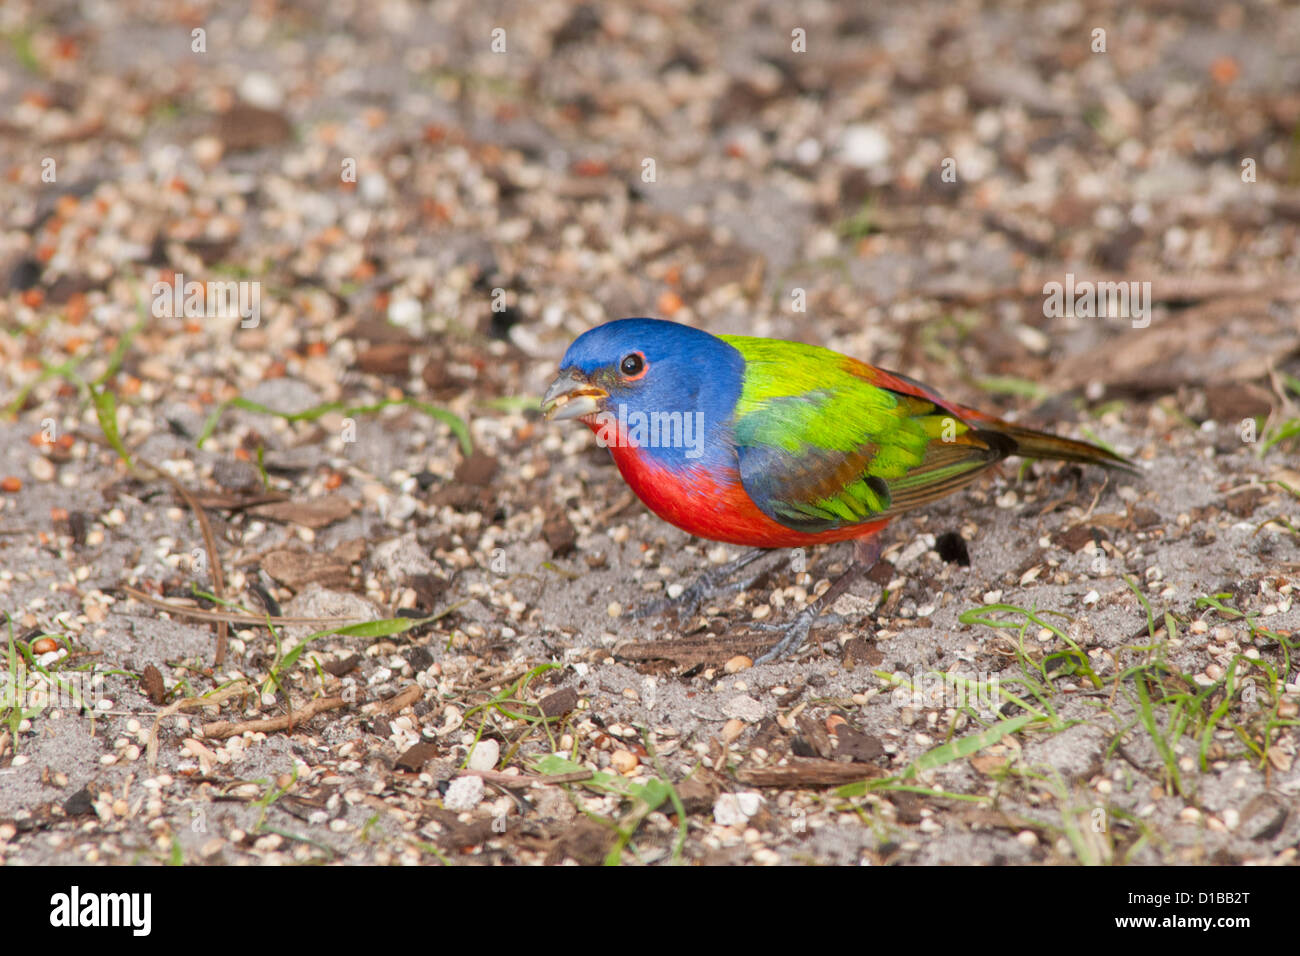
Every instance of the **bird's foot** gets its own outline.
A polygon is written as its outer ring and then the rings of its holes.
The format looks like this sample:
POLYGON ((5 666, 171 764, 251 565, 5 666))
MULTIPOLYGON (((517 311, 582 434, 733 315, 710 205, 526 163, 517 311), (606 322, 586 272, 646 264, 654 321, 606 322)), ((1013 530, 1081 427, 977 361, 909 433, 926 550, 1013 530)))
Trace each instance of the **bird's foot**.
POLYGON ((781 633, 780 639, 758 658, 754 661, 755 665, 767 663, 786 658, 798 650, 806 641, 810 635, 814 625, 823 621, 833 622, 844 620, 839 614, 830 614, 820 615, 820 608, 811 605, 798 612, 790 622, 784 624, 752 623, 748 625, 752 629, 781 633))
POLYGON ((753 663, 757 665, 785 658, 798 649, 807 639, 815 622, 824 610, 828 610, 849 587, 867 573, 879 561, 880 547, 878 539, 873 536, 867 539, 860 539, 854 542, 854 559, 846 571, 840 575, 822 595, 802 610, 786 625, 765 624, 751 625, 758 629, 782 632, 782 637, 753 663))
POLYGON ((641 619, 674 610, 679 618, 693 615, 704 601, 725 594, 747 589, 762 573, 749 576, 738 581, 729 580, 733 575, 766 553, 765 549, 754 549, 729 562, 706 571, 676 597, 655 599, 631 610, 628 615, 634 619, 641 619))

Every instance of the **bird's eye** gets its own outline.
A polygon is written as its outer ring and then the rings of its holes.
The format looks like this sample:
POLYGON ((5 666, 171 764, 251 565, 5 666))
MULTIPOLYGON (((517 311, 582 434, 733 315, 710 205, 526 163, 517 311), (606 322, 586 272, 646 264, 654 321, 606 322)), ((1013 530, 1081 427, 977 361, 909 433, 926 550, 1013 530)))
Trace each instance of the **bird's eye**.
POLYGON ((632 380, 640 378, 644 373, 646 366, 644 355, 640 352, 634 352, 628 354, 621 359, 619 368, 621 372, 627 379, 632 380))

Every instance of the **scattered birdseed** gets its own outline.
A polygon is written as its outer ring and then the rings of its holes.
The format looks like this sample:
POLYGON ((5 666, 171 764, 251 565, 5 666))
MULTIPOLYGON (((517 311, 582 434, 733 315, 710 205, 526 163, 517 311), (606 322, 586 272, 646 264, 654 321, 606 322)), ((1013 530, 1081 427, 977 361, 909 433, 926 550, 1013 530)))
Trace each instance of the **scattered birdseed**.
MULTIPOLYGON (((902 775, 926 749, 980 732, 951 697, 923 705, 880 672, 931 688, 929 675, 1020 681, 1029 666, 1067 731, 1017 731, 972 758, 926 772, 925 786, 985 798, 980 756, 1095 775, 1088 785, 1152 836, 1124 849, 1135 864, 1189 863, 1164 768, 1122 683, 1103 709, 1047 622, 1065 629, 1106 684, 1157 657, 1166 681, 1222 687, 1236 658, 1236 695, 1211 695, 1217 729, 1172 741, 1182 783, 1207 801, 1196 851, 1217 862, 1288 863, 1295 836, 1266 795, 1295 791, 1296 675, 1275 637, 1298 631, 1288 559, 1293 446, 1240 432, 1245 421, 1276 427, 1276 386, 1259 368, 1288 372, 1296 295, 1284 266, 1293 226, 1272 183, 1286 182, 1288 96, 1246 80, 1286 63, 1284 7, 1205 21, 1251 49, 1250 71, 1229 56, 1189 69, 1182 36, 1141 8, 1115 13, 1111 36, 1144 35, 1080 66, 1077 23, 973 14, 954 26, 938 7, 876 11, 866 33, 850 5, 821 5, 806 24, 812 57, 787 48, 768 5, 743 0, 728 34, 667 4, 627 14, 615 6, 519 7, 506 56, 446 34, 415 43, 403 8, 384 0, 285 31, 275 7, 204 13, 209 37, 237 35, 255 69, 238 72, 163 44, 139 70, 121 53, 149 18, 126 0, 101 24, 74 13, 51 26, 18 11, 9 31, 29 37, 42 69, 20 80, 3 147, 19 177, 0 184, 13 237, 0 264, 0 309, 22 335, 0 336, 0 361, 22 400, 6 428, 0 590, 25 653, 84 694, 95 720, 70 700, 0 728, 0 831, 6 863, 133 862, 140 855, 218 863, 600 862, 609 845, 584 847, 567 790, 531 787, 471 803, 454 824, 436 807, 477 735, 471 765, 525 776, 549 752, 587 768, 666 777, 687 805, 686 859, 710 861, 709 848, 760 864, 825 859, 912 863, 1074 862, 1071 843, 992 827, 966 803, 879 793, 825 803, 810 773, 855 773, 845 740, 870 740, 875 770, 902 775), (739 549, 682 536, 638 504, 587 428, 540 419, 535 405, 572 337, 607 317, 649 308, 708 330, 798 338, 890 365, 959 400, 1085 438, 1091 429, 1142 463, 1142 482, 1058 463, 1013 461, 946 499, 900 517, 881 536, 892 568, 854 586, 772 687, 723 663, 753 652, 743 621, 785 622, 844 569, 849 545, 805 548, 769 561, 747 591, 688 613, 625 617, 651 595, 674 596, 739 549), (1151 324, 1048 312, 1039 297, 1073 262, 1096 263, 1088 276, 1151 281, 1151 324), (139 314, 139 299, 180 274, 261 286, 261 318, 139 314), (218 663, 212 623, 187 614, 223 607, 355 620, 436 616, 389 639, 319 633, 320 625, 236 625, 218 663), (134 468, 123 471, 79 385, 49 373, 66 360, 109 396, 134 468), (752 773, 788 774, 751 819, 707 820, 716 800, 752 773), (1061 130, 1099 86, 1106 89, 1109 153, 1061 130), (304 67, 340 52, 374 89, 325 91, 304 67), (175 102, 178 74, 204 116, 179 149, 170 111, 111 107, 175 102), (1042 383, 1096 403, 1085 427, 1023 392, 1042 383), (193 508, 164 476, 178 479, 209 515, 225 580, 221 591, 193 508), (260 828, 303 814, 312 841, 272 839, 260 828), (289 718, 289 726, 221 738, 212 726, 289 718), (1011 50, 996 69, 946 48, 1011 50), (1018 611, 966 616, 989 602, 1033 611, 1025 644, 1018 611), (432 405, 465 421, 472 448, 426 409, 432 405), (57 145, 59 182, 37 184, 45 152, 57 145), (1268 765, 1242 755, 1236 727, 1267 749, 1268 765), (395 761, 421 742, 431 754, 414 772, 395 761), (659 180, 638 178, 637 161, 658 150, 659 180), (1126 580, 1151 604, 1157 651, 1146 650, 1146 610, 1126 580), (1261 183, 1247 184, 1232 158, 1251 154, 1261 183), (203 697, 204 709, 154 718, 180 700, 203 697), (1257 308, 1259 275, 1274 275, 1269 308, 1257 308), (128 674, 155 672, 152 700, 128 674), (326 413, 294 421, 253 408, 326 413), (861 855, 864 819, 883 829, 861 855), (935 143, 955 144, 951 179, 935 143), (618 50, 610 83, 594 65, 618 50), (1227 307, 1243 334, 1219 335, 1227 307), (653 714, 654 759, 640 753, 653 714), (417 697, 386 711, 409 684, 417 697)), ((1061 834, 1069 807, 1022 779, 999 789, 998 810, 1061 834)), ((662 809, 637 820, 624 859, 666 863, 678 822, 662 809)), ((607 821, 627 821, 631 803, 578 782, 564 785, 607 821)), ((454 17, 485 38, 491 25, 467 7, 454 17)))

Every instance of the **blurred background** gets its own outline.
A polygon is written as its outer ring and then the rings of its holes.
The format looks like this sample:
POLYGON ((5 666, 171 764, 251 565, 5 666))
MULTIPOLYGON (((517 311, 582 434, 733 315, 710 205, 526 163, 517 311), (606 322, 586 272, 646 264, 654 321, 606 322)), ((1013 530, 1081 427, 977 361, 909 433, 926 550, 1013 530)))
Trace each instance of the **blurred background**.
POLYGON ((1088 389, 1092 398, 1179 394, 1183 413, 1237 417, 1260 408, 1214 390, 1262 379, 1296 339, 1300 208, 1300 8, 1285 3, 789 3, 341 2, 317 3, 18 2, 0 10, 0 313, 6 394, 29 382, 43 362, 105 355, 157 281, 260 280, 261 324, 249 330, 224 319, 150 321, 123 372, 205 397, 289 373, 336 397, 342 370, 385 375, 387 384, 452 402, 536 393, 567 341, 592 324, 623 315, 658 315, 720 331, 772 334, 820 342, 924 378, 968 400, 989 390, 1014 403, 1088 389), (1153 283, 1156 321, 1139 332, 1127 320, 1044 316, 1042 285, 1070 274, 1153 283))

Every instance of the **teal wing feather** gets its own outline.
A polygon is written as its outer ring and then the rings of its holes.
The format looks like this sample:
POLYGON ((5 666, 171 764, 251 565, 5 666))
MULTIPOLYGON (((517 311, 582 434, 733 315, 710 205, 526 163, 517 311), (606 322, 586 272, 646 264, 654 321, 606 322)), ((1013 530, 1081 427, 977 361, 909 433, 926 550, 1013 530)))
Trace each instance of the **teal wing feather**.
POLYGON ((789 342, 724 335, 746 360, 745 378, 732 423, 741 482, 747 494, 765 514, 791 529, 812 533, 885 519, 953 492, 973 480, 979 473, 1014 450, 1014 444, 975 426, 922 386, 826 349, 789 342))

